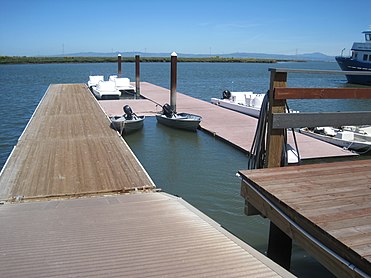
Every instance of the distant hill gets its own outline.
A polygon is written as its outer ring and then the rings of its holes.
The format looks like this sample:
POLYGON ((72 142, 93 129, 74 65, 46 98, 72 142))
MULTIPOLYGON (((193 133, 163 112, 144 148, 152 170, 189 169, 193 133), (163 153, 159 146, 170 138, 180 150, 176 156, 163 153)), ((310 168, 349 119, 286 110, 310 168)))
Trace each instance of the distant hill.
MULTIPOLYGON (((294 55, 271 54, 257 53, 241 53, 237 53, 223 54, 211 54, 213 55, 205 54, 192 54, 178 53, 178 57, 189 58, 195 58, 214 57, 216 56, 228 58, 247 58, 268 59, 291 60, 303 60, 326 61, 334 61, 334 56, 329 56, 318 52, 314 53, 310 53, 294 55)), ((169 57, 171 53, 159 53, 137 52, 112 52, 108 53, 92 52, 83 52, 79 53, 75 53, 60 55, 51 55, 54 57, 60 57, 64 56, 73 57, 116 57, 119 53, 124 57, 134 57, 135 55, 139 55, 142 57, 169 57)))
POLYGON ((292 55, 273 54, 255 53, 234 53, 225 55, 224 56, 228 57, 249 58, 258 58, 267 59, 294 60, 307 60, 326 61, 334 61, 335 58, 333 56, 329 56, 321 53, 311 53, 292 55))

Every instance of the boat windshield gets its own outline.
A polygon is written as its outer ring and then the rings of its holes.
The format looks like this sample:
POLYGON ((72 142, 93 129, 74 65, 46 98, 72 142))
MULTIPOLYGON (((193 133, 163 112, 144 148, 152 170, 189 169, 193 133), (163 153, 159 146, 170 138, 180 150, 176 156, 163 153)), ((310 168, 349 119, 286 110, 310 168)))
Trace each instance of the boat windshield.
POLYGON ((366 42, 371 42, 371 31, 365 31, 364 34, 365 34, 365 38, 366 42))

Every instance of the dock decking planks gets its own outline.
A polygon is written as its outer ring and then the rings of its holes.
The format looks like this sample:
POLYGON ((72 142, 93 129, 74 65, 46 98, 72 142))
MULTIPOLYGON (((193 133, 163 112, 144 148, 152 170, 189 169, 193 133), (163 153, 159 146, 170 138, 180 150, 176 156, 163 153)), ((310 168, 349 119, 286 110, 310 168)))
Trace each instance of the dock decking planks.
MULTIPOLYGON (((237 112, 220 107, 205 101, 194 98, 178 92, 177 95, 177 111, 193 113, 202 116, 201 128, 214 135, 232 144, 245 152, 249 152, 252 144, 257 124, 257 119, 237 112)), ((135 113, 139 115, 154 116, 156 113, 161 111, 161 107, 156 104, 162 105, 166 103, 170 103, 170 94, 168 89, 146 82, 141 82, 141 94, 147 100, 117 100, 107 101, 109 100, 98 101, 108 116, 123 114, 122 108, 125 104, 129 104, 135 113)), ((328 157, 332 157, 351 156, 356 154, 351 152, 327 143, 323 142, 302 134, 296 133, 300 154, 302 159, 308 159, 328 157)), ((288 137, 288 143, 294 147, 294 141, 290 131, 288 137)))
MULTIPOLYGON (((310 234, 332 250, 365 272, 371 275, 371 160, 343 162, 265 169, 239 171, 244 181, 241 186, 242 196, 255 207, 262 207, 266 205, 264 200, 252 196, 252 191, 246 183, 254 187, 293 220, 302 227, 310 234)), ((275 223, 282 227, 287 225, 284 220, 267 216, 275 223)), ((299 237, 294 228, 290 229, 291 237, 299 237)), ((314 252, 315 257, 321 256, 322 251, 319 249, 314 252)), ((265 210, 264 214, 269 212, 265 210)))
POLYGON ((293 275, 223 229, 219 225, 178 197, 159 192, 144 192, 135 194, 125 194, 87 198, 65 199, 0 205, 0 257, 1 277, 180 277, 294 277, 293 275))
POLYGON ((154 184, 119 134, 109 127, 109 121, 85 85, 51 85, 47 91, 1 172, 0 181, 0 251, 0 267, 2 275, 36 277, 65 276, 112 277, 122 276, 139 277, 147 276, 158 277, 169 276, 200 277, 214 277, 220 275, 228 277, 293 277, 293 275, 226 231, 216 223, 179 198, 152 190, 139 191, 132 194, 115 194, 142 188, 155 189, 154 184), (28 202, 8 203, 21 194, 28 202))
POLYGON ((136 188, 154 188, 153 183, 119 134, 109 127, 110 122, 85 85, 81 84, 57 85, 50 86, 24 132, 20 138, 0 177, 0 200, 7 200, 20 196, 27 198, 107 192, 132 190, 136 188))

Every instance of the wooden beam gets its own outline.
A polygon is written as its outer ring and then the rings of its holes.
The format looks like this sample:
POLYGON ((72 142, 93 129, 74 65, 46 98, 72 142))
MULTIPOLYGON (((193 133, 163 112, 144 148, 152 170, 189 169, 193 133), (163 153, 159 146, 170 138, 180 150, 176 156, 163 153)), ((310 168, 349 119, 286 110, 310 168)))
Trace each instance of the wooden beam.
POLYGON ((260 214, 259 210, 258 210, 246 200, 245 201, 245 206, 244 213, 248 216, 260 215, 260 214))
POLYGON ((359 112, 314 112, 292 113, 273 113, 272 125, 272 129, 298 128, 305 127, 332 126, 357 125, 367 125, 371 123, 371 112, 365 111, 359 112))
POLYGON ((341 75, 360 75, 364 76, 366 75, 370 76, 371 75, 371 71, 352 71, 332 70, 319 70, 307 69, 303 69, 275 68, 269 68, 269 71, 274 71, 278 73, 282 72, 287 73, 297 73, 316 74, 322 74, 341 75))
MULTIPOLYGON (((273 129, 273 113, 285 113, 285 100, 277 100, 273 98, 273 93, 277 87, 287 87, 287 73, 281 72, 271 71, 270 84, 268 129, 267 148, 267 157, 266 166, 269 168, 276 167, 280 167, 282 162, 282 148, 285 143, 284 136, 284 129, 273 129)), ((269 241, 268 245, 267 256, 285 268, 289 270, 291 262, 292 239, 284 233, 276 224, 271 221, 270 226, 269 241)))
POLYGON ((291 99, 371 99, 371 88, 275 88, 274 95, 274 99, 278 100, 291 99))
POLYGON ((292 239, 284 232, 279 228, 271 221, 270 223, 269 238, 267 254, 268 257, 289 271, 291 263, 292 243, 292 239))
MULTIPOLYGON (((275 100, 272 93, 270 93, 269 110, 268 130, 267 143, 267 157, 266 166, 267 168, 276 167, 280 167, 282 158, 282 148, 284 141, 284 130, 272 129, 273 117, 273 113, 285 113, 285 100, 275 100)), ((278 73, 274 71, 271 71, 270 86, 270 92, 274 92, 277 87, 286 87, 287 73, 278 73)))

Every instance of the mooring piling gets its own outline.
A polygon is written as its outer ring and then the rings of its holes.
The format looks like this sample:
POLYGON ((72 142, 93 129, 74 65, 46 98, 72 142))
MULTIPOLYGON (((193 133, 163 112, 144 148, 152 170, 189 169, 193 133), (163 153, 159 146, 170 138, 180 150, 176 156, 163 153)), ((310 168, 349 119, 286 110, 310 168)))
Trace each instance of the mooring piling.
POLYGON ((118 76, 120 79, 122 72, 121 65, 122 59, 121 58, 121 54, 118 54, 118 61, 117 59, 118 63, 118 76))
POLYGON ((172 108, 175 113, 176 111, 176 89, 177 83, 176 85, 177 79, 177 55, 174 51, 171 55, 171 74, 170 93, 170 105, 172 108))
POLYGON ((135 78, 136 92, 136 96, 139 97, 140 95, 140 57, 139 55, 135 55, 135 78))

